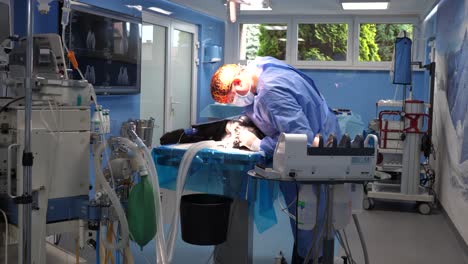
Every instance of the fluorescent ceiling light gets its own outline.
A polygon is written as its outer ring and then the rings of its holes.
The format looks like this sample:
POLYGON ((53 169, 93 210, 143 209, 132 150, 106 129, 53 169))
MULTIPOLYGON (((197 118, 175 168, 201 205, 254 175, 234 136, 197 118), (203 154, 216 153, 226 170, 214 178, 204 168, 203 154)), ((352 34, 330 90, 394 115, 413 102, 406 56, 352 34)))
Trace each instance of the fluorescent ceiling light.
POLYGON ((171 15, 173 13, 169 11, 167 11, 167 10, 155 7, 149 7, 148 9, 153 11, 156 12, 167 15, 171 15))
POLYGON ((282 30, 287 30, 287 26, 264 26, 264 29, 267 30, 277 31, 282 30))
POLYGON ((342 8, 345 10, 384 10, 388 9, 388 6, 389 2, 377 2, 379 1, 369 2, 364 1, 358 2, 344 2, 344 1, 340 4, 342 4, 342 8))

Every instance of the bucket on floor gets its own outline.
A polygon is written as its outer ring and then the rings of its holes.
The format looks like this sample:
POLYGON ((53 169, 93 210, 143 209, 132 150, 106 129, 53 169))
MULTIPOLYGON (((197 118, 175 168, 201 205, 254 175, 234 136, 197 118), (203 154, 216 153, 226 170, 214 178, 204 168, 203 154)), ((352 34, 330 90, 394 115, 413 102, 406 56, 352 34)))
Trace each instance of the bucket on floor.
POLYGON ((217 245, 226 241, 229 224, 230 210, 232 199, 225 196, 210 194, 191 194, 182 196, 181 200, 180 213, 182 239, 189 244, 200 245, 217 245))

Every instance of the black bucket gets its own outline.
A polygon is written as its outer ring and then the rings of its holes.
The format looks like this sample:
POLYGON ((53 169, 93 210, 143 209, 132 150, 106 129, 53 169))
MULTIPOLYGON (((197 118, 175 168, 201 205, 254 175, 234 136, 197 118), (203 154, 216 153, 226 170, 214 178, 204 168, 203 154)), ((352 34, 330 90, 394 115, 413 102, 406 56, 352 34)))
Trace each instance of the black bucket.
POLYGON ((227 237, 227 233, 229 225, 230 210, 232 199, 225 196, 209 194, 192 194, 182 196, 180 209, 181 219, 181 226, 182 240, 190 244, 199 245, 217 245, 225 242, 227 237))

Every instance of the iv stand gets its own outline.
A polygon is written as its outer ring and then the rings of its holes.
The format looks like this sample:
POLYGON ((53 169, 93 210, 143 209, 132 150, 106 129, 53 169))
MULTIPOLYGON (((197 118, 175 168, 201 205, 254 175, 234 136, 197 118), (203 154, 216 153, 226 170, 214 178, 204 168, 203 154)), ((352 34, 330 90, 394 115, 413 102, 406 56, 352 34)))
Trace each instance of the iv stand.
POLYGON ((18 202, 22 205, 22 212, 23 216, 22 221, 22 237, 23 249, 22 255, 24 264, 31 264, 31 225, 32 203, 32 170, 33 156, 31 152, 31 121, 32 99, 32 94, 33 82, 32 78, 33 70, 33 24, 33 0, 28 0, 27 7, 27 35, 26 58, 25 83, 25 115, 24 138, 24 147, 22 163, 23 167, 23 190, 22 201, 18 202))

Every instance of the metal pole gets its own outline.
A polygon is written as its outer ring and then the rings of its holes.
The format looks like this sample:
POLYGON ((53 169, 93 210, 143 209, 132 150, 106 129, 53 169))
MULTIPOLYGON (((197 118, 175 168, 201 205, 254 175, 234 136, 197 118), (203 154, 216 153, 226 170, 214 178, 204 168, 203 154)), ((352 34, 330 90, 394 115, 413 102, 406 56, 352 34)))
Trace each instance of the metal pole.
POLYGON ((430 98, 429 119, 431 120, 431 124, 428 128, 428 133, 431 137, 431 141, 432 139, 433 118, 434 100, 435 78, 435 74, 436 74, 435 70, 436 68, 436 64, 435 62, 431 62, 428 66, 430 74, 430 98))
POLYGON ((322 263, 329 264, 334 264, 334 242, 333 217, 333 188, 334 188, 333 184, 329 184, 325 185, 327 192, 326 214, 325 237, 323 241, 323 249, 324 262, 322 263))
MULTIPOLYGON (((24 138, 23 169, 23 192, 25 196, 32 196, 32 191, 31 177, 32 175, 32 165, 30 162, 26 161, 31 154, 31 117, 32 93, 33 55, 33 0, 28 0, 27 7, 27 37, 26 60, 25 83, 25 115, 24 138)), ((22 237, 23 247, 23 263, 27 264, 31 264, 31 223, 32 203, 25 203, 23 206, 23 221, 22 225, 23 229, 22 237)))

